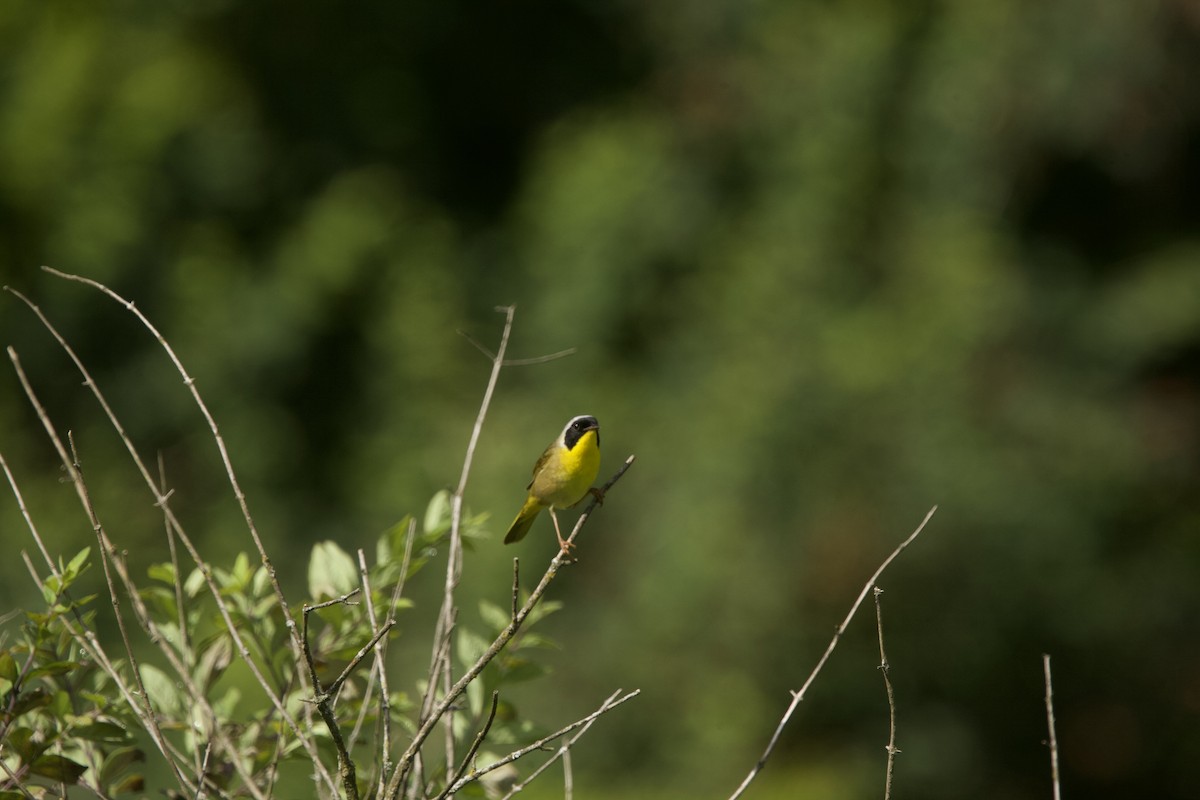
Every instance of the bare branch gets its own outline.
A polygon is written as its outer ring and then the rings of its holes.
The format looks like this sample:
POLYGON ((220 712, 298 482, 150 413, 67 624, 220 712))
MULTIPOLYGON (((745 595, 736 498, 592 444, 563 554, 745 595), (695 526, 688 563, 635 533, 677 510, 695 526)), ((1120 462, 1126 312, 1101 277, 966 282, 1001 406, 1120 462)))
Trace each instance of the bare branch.
POLYGON ((337 751, 339 772, 347 800, 359 800, 355 765, 346 745, 332 708, 331 701, 349 674, 392 626, 391 621, 384 625, 366 646, 360 650, 334 682, 326 689, 322 687, 312 655, 308 633, 310 612, 339 604, 351 605, 350 598, 361 592, 359 587, 340 597, 315 604, 304 604, 302 608, 302 633, 303 651, 310 678, 316 694, 315 701, 319 713, 325 723, 337 751))
POLYGON ((824 653, 800 690, 793 692, 793 698, 776 728, 763 754, 728 800, 734 800, 741 796, 765 765, 774 749, 783 730, 813 682, 822 669, 836 647, 843 633, 861 605, 867 594, 876 583, 879 577, 890 564, 923 530, 936 511, 938 506, 934 506, 917 527, 882 563, 866 583, 842 623, 838 626, 832 639, 824 653))
POLYGON ((1050 659, 1050 654, 1042 654, 1045 689, 1045 701, 1048 730, 1048 745, 1050 750, 1052 783, 1054 800, 1061 800, 1060 778, 1058 758, 1055 717, 1053 706, 1053 699, 1050 659))
MULTIPOLYGON (((225 442, 213 417, 195 385, 195 380, 187 371, 173 349, 162 334, 134 304, 103 284, 88 278, 59 271, 44 265, 43 270, 55 276, 89 286, 103 293, 123 306, 139 320, 164 350, 187 386, 210 429, 247 527, 270 578, 275 595, 288 627, 297 664, 301 663, 301 644, 296 626, 272 563, 266 552, 249 509, 245 494, 236 476, 225 442)), ((140 459, 135 456, 135 460, 153 489, 153 482, 140 459)), ((84 373, 115 425, 115 417, 84 373)), ((27 304, 37 313, 47 327, 51 327, 36 306, 26 300, 27 304)), ((118 426, 118 431, 132 452, 133 448, 122 428, 118 426)), ((75 359, 81 371, 83 366, 75 359)))
POLYGON ((890 664, 886 656, 884 646, 880 596, 884 591, 876 585, 873 590, 876 613, 876 617, 881 664, 880 668, 884 682, 888 701, 889 713, 889 740, 886 746, 887 756, 884 800, 890 800, 894 767, 895 755, 901 751, 895 746, 896 734, 896 713, 893 688, 890 678, 890 664))
POLYGON ((520 791, 571 748, 597 718, 640 694, 639 688, 619 697, 621 689, 615 692, 606 699, 596 711, 528 745, 510 753, 497 761, 475 770, 460 779, 451 786, 451 793, 456 792, 468 783, 533 752, 542 750, 547 744, 578 729, 578 733, 556 751, 554 755, 533 772, 528 779, 515 787, 504 797, 509 798, 520 791))
MULTIPOLYGON (((452 664, 450 635, 455 617, 454 593, 461 576, 462 560, 461 520, 464 495, 476 447, 499 376, 511 331, 516 307, 511 305, 495 309, 506 316, 497 353, 492 359, 492 369, 467 446, 459 480, 451 499, 451 523, 443 601, 435 629, 433 649, 435 653, 443 648, 444 640, 445 658, 433 660, 429 676, 428 692, 432 693, 439 682, 445 692, 452 684, 452 664)), ((447 717, 444 731, 446 768, 447 775, 454 769, 454 742, 452 717, 447 717)))
MULTIPOLYGON (((523 366, 538 365, 573 355, 577 352, 577 348, 573 347, 545 355, 518 359, 502 360, 502 366, 523 366)), ((455 331, 468 341, 490 361, 496 361, 497 356, 463 330, 455 331)), ((496 311, 506 311, 508 307, 497 307, 496 311)))
POLYGON ((446 787, 434 800, 444 800, 451 794, 452 788, 467 770, 471 762, 488 733, 497 713, 499 693, 494 690, 492 696, 490 710, 485 722, 475 738, 455 773, 448 779, 446 787))
MULTIPOLYGON (((314 768, 331 791, 336 791, 334 780, 321 760, 312 740, 301 733, 300 727, 267 681, 257 663, 252 657, 239 629, 233 620, 227 604, 209 569, 169 504, 169 496, 162 494, 148 468, 97 384, 76 353, 37 305, 15 289, 4 287, 11 293, 23 301, 34 313, 72 361, 124 444, 145 483, 155 497, 155 505, 161 507, 165 517, 203 576, 237 651, 280 715, 313 762, 314 768)), ((121 303, 138 317, 164 348, 180 372, 214 432, 215 425, 194 385, 194 380, 187 375, 174 352, 158 332, 132 304, 97 282, 43 267, 49 273, 94 287, 121 303)), ((264 553, 263 558, 291 635, 296 663, 303 683, 305 677, 298 631, 278 585, 273 568, 264 553)), ((221 453, 225 455, 224 441, 215 433, 221 453)), ((239 490, 235 490, 244 506, 244 499, 239 490)))

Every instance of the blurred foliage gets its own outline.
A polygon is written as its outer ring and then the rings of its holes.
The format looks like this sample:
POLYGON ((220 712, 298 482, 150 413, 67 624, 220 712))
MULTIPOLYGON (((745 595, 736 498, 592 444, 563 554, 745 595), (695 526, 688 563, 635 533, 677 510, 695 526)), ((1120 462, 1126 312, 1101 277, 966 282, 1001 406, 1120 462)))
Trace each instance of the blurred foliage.
MULTIPOLYGON (((579 564, 554 592, 567 607, 544 624, 562 644, 554 674, 519 699, 545 719, 590 710, 617 685, 645 693, 593 729, 575 761, 579 781, 617 791, 676 786, 688 796, 719 796, 740 780, 867 574, 934 502, 942 508, 922 540, 885 576, 884 611, 899 710, 897 791, 932 798, 1029 796, 1047 787, 1040 653, 1053 654, 1065 787, 1092 797, 1191 797, 1200 742, 1200 595, 1200 95, 1200 15, 1188 1, 959 4, 876 2, 410 4, 303 8, 281 3, 7 2, 0 13, 0 280, 32 296, 77 347, 144 453, 161 452, 178 509, 213 556, 246 550, 245 534, 209 434, 157 345, 111 300, 36 271, 41 262, 102 280, 139 304, 180 353, 214 412, 289 593, 304 594, 309 545, 331 539, 350 552, 456 479, 488 364, 456 330, 494 348, 498 304, 518 303, 513 358, 579 347, 574 358, 504 372, 477 454, 467 501, 504 526, 540 448, 577 412, 601 419, 607 471, 631 451, 640 459, 582 539, 579 564)), ((858 619, 764 774, 795 789, 841 779, 826 797, 874 790, 863 771, 882 770, 887 718, 871 624, 858 619)), ((159 517, 71 365, 18 300, 0 297, 0 339, 14 346, 54 419, 74 432, 102 518, 143 569, 165 558, 159 517)), ((0 443, 41 529, 68 554, 92 541, 12 374, 0 379, 0 443)), ((512 552, 491 540, 468 554, 463 591, 505 605, 512 552)), ((4 562, 0 596, 11 605, 35 596, 15 557, 4 562)), ((2 541, 28 549, 15 503, 0 500, 2 541)), ((548 558, 550 537, 534 534, 518 553, 548 558)))

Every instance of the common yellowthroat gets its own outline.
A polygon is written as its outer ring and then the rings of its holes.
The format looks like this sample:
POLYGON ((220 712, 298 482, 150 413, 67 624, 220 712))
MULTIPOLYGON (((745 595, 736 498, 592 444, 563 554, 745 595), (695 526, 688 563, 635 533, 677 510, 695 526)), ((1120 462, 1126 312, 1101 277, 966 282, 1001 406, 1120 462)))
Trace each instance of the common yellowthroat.
POLYGON ((507 532, 504 540, 505 544, 517 542, 525 536, 542 509, 549 508, 560 546, 564 551, 570 546, 562 536, 555 510, 571 506, 577 503, 590 491, 600 498, 599 491, 591 486, 597 475, 600 461, 599 442, 599 424, 594 417, 587 415, 575 416, 568 422, 559 437, 549 445, 534 466, 525 503, 507 532))

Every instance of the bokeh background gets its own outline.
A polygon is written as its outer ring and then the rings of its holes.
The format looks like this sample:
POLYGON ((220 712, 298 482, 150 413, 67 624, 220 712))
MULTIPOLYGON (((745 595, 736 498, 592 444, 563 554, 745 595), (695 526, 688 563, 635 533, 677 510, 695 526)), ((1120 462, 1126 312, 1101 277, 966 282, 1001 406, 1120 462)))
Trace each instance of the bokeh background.
MULTIPOLYGON (((1049 796, 1041 653, 1053 655, 1064 789, 1075 797, 1196 797, 1200 739, 1200 5, 1193 0, 946 3, 873 1, 400 3, 74 2, 8 0, 0 7, 0 280, 31 296, 81 352, 140 447, 163 454, 179 511, 215 562, 251 548, 205 425, 159 348, 126 312, 96 292, 39 272, 41 263, 101 280, 137 302, 178 350, 215 413, 263 534, 293 596, 302 600, 308 547, 320 539, 358 548, 455 480, 490 364, 462 334, 494 348, 506 303, 518 306, 509 355, 519 359, 577 347, 574 357, 503 372, 473 470, 467 505, 492 514, 494 538, 467 555, 463 596, 505 600, 514 551, 532 566, 553 553, 548 523, 516 549, 499 545, 536 455, 574 413, 602 420, 606 475, 630 452, 640 458, 584 534, 579 563, 555 585, 553 674, 513 695, 527 713, 552 726, 586 714, 617 686, 644 694, 595 725, 574 757, 578 796, 726 797, 746 773, 867 576, 936 502, 933 523, 883 578, 883 614, 898 708, 897 794, 929 798, 1049 796)), ((871 608, 855 621, 749 797, 881 797, 888 720, 871 608)), ((161 523, 113 433, 67 361, 27 308, 0 296, 0 342, 14 347, 58 425, 74 432, 102 517, 138 563, 166 560, 161 523)), ((48 540, 71 555, 92 536, 11 370, 0 370, 0 443, 48 540)), ((17 552, 32 546, 8 491, 0 497, 0 605, 36 601, 17 552)), ((437 569, 418 579, 412 620, 433 611, 437 569)), ((428 640, 414 636, 392 650, 425 663, 428 640)))

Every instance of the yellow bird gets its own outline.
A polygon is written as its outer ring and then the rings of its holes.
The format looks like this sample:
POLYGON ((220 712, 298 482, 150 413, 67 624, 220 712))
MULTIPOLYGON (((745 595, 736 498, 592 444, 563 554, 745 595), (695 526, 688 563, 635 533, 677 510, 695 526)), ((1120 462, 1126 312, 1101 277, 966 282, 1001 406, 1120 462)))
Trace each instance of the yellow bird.
POLYGON ((560 546, 564 550, 569 548, 561 533, 555 510, 575 505, 590 491, 600 499, 599 490, 591 487, 598 473, 600 459, 599 444, 599 424, 594 416, 580 415, 570 420, 559 437, 549 445, 534 466, 525 503, 507 532, 504 540, 505 544, 521 541, 543 508, 549 508, 560 546))

